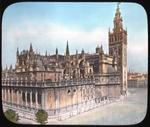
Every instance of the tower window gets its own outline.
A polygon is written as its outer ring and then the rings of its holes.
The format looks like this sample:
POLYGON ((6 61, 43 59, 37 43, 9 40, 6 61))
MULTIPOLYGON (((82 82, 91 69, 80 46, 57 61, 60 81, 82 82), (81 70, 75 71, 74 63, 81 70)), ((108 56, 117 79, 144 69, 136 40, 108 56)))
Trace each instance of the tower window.
POLYGON ((69 89, 67 93, 70 94, 71 91, 69 89))
POLYGON ((76 92, 76 89, 74 89, 73 92, 76 92))

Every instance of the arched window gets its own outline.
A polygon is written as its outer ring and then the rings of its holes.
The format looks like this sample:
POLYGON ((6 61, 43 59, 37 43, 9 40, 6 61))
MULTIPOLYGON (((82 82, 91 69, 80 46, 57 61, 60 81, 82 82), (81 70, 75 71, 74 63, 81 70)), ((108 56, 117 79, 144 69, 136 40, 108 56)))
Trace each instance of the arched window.
POLYGON ((73 74, 73 79, 76 78, 76 71, 74 69, 73 74))
POLYGON ((72 61, 71 63, 72 67, 74 64, 72 61))
POLYGON ((29 104, 30 100, 30 93, 27 93, 27 101, 29 104))
POLYGON ((80 77, 83 77, 84 79, 84 72, 85 74, 84 69, 80 69, 80 77))
POLYGON ((22 92, 22 99, 25 103, 25 94, 26 93, 22 92))
POLYGON ((38 93, 38 104, 41 104, 41 93, 38 93))
POLYGON ((66 74, 66 69, 64 69, 63 74, 66 74))
POLYGON ((90 74, 92 74, 92 69, 90 69, 90 74))
POLYGON ((32 93, 32 102, 35 103, 35 93, 32 93))
POLYGON ((71 91, 69 89, 67 93, 70 94, 71 91))
POLYGON ((84 60, 81 60, 79 64, 80 69, 81 68, 84 67, 84 60))

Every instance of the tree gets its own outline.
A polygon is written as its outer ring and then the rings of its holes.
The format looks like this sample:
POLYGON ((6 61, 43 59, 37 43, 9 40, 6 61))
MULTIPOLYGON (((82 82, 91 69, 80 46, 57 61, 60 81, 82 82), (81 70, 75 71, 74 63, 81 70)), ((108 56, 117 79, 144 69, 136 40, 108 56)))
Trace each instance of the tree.
POLYGON ((47 120, 48 116, 47 112, 43 110, 38 110, 38 112, 34 115, 36 115, 36 119, 38 123, 43 124, 45 124, 47 120))
POLYGON ((15 123, 19 120, 19 116, 18 115, 14 110, 10 109, 6 110, 4 113, 6 118, 10 121, 15 123))

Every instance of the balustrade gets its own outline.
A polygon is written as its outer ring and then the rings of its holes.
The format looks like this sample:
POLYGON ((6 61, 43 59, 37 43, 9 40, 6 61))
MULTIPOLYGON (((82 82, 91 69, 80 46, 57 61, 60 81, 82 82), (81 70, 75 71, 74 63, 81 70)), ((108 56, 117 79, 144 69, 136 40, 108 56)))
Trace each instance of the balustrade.
POLYGON ((74 80, 63 80, 59 82, 42 81, 35 81, 27 80, 27 79, 26 77, 23 81, 22 77, 21 79, 16 78, 16 81, 15 79, 11 80, 10 78, 8 79, 2 79, 2 85, 5 86, 21 86, 36 87, 48 87, 53 86, 51 87, 58 86, 65 86, 65 85, 69 86, 76 85, 87 84, 91 83, 96 84, 94 83, 99 84, 109 84, 120 83, 120 81, 118 77, 118 75, 114 76, 99 75, 101 76, 97 76, 93 79, 90 79, 86 78, 74 80))

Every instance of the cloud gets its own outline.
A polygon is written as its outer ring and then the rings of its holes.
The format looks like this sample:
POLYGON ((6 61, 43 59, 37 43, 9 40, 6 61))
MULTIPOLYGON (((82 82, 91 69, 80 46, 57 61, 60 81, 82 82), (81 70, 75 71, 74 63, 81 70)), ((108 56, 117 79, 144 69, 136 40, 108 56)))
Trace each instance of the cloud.
MULTIPOLYGON (((44 54, 46 50, 51 54, 55 53, 56 46, 59 50, 60 55, 65 53, 67 39, 69 42, 70 53, 75 53, 76 49, 78 49, 80 53, 83 47, 86 51, 91 53, 95 52, 95 48, 98 44, 102 44, 104 48, 105 53, 108 53, 108 33, 107 29, 103 27, 92 29, 91 31, 87 31, 81 28, 69 27, 66 25, 62 25, 62 24, 45 21, 40 24, 33 22, 27 21, 20 24, 11 25, 6 29, 3 28, 2 39, 2 47, 3 45, 2 53, 3 65, 12 63, 15 64, 16 60, 15 56, 17 47, 21 50, 29 48, 29 44, 32 42, 34 49, 43 54, 44 54)), ((147 66, 147 57, 148 51, 147 44, 147 40, 142 38, 138 41, 136 37, 130 36, 129 35, 128 42, 128 59, 129 67, 133 67, 137 70, 143 69, 147 69, 144 67, 147 66), (137 66, 137 62, 141 64, 137 66)))
POLYGON ((147 40, 138 40, 134 41, 132 38, 130 41, 129 39, 128 46, 128 69, 129 67, 132 71, 136 71, 147 72, 148 62, 148 44, 147 40))
POLYGON ((107 32, 105 29, 99 28, 92 30, 89 32, 86 31, 82 29, 76 28, 70 28, 66 26, 60 25, 62 24, 50 23, 44 23, 39 25, 31 22, 31 23, 28 22, 21 25, 22 26, 19 25, 13 26, 7 29, 7 32, 4 33, 3 38, 3 42, 7 45, 11 43, 15 44, 22 48, 23 46, 23 48, 31 42, 37 47, 39 47, 38 46, 44 50, 45 47, 49 46, 49 50, 50 49, 56 48, 56 46, 62 50, 63 50, 62 45, 66 46, 66 42, 68 39, 69 43, 71 49, 72 46, 72 50, 74 48, 95 47, 99 43, 100 45, 102 41, 105 46, 107 43, 107 32), (24 44, 22 43, 25 43, 25 45, 24 44))
POLYGON ((136 55, 140 56, 143 55, 147 56, 148 54, 148 44, 147 43, 137 42, 135 43, 137 44, 132 43, 128 43, 128 53, 131 55, 136 55))

